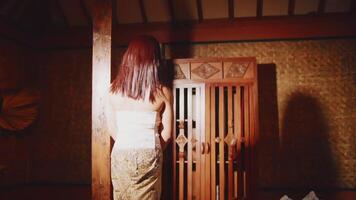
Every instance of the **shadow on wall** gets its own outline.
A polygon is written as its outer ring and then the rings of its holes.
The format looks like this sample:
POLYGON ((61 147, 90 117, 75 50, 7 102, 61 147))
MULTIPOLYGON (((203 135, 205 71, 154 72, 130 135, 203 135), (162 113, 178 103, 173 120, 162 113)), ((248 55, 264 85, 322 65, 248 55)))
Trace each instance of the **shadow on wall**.
POLYGON ((258 182, 258 187, 263 188, 270 187, 271 185, 275 185, 275 174, 278 174, 278 167, 275 165, 278 164, 279 131, 278 111, 277 96, 276 69, 276 65, 272 63, 268 64, 257 64, 258 78, 258 92, 259 100, 258 98, 259 112, 259 122, 260 134, 258 148, 258 175, 259 173, 258 182))
POLYGON ((332 183, 335 183, 337 178, 337 173, 335 165, 332 159, 331 150, 328 143, 329 135, 328 123, 323 113, 320 103, 316 98, 301 92, 294 92, 287 101, 287 105, 283 117, 281 144, 280 183, 282 187, 297 188, 308 188, 313 189, 333 187, 332 183))

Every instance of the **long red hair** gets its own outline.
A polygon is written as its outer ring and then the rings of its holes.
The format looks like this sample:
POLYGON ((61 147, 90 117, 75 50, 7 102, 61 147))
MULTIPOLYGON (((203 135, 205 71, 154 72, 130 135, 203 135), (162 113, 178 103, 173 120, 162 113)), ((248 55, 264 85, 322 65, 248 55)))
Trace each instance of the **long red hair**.
POLYGON ((155 101, 155 95, 160 86, 158 71, 161 64, 161 58, 159 44, 157 40, 153 37, 149 36, 138 36, 133 39, 130 43, 126 51, 123 56, 119 69, 118 73, 111 86, 111 92, 116 93, 120 92, 125 96, 132 98, 136 100, 145 99, 146 95, 149 95, 150 102, 155 101))

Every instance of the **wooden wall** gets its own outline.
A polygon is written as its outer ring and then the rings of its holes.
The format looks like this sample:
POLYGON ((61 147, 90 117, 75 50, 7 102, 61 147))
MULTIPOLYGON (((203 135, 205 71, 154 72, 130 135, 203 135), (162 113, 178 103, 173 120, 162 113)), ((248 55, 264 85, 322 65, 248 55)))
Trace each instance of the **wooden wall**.
MULTIPOLYGON (((0 131, 0 187, 3 185, 13 185, 20 184, 27 182, 30 174, 31 150, 30 142, 31 138, 31 132, 29 128, 25 131, 23 131, 8 133, 4 130, 0 131)), ((12 92, 24 87, 30 87, 33 85, 28 83, 28 82, 32 77, 31 71, 26 70, 33 65, 29 62, 30 50, 12 41, 5 40, 0 38, 0 97, 5 93, 12 92)))
MULTIPOLYGON (((35 135, 36 145, 33 150, 37 155, 33 160, 33 180, 41 182, 48 182, 86 184, 90 184, 91 162, 90 148, 91 136, 91 63, 91 49, 80 49, 78 50, 55 50, 39 52, 36 59, 41 60, 38 65, 39 86, 43 96, 42 113, 35 128, 35 135)), ((113 62, 118 63, 122 53, 119 49, 114 52, 115 56, 113 62)), ((114 67, 112 71, 117 71, 114 67)))
POLYGON ((36 142, 33 149, 35 155, 32 162, 32 180, 36 182, 51 183, 90 184, 91 148, 90 150, 91 134, 91 50, 83 50, 43 51, 37 53, 38 67, 39 87, 42 94, 41 114, 35 127, 35 133, 33 137, 36 142))

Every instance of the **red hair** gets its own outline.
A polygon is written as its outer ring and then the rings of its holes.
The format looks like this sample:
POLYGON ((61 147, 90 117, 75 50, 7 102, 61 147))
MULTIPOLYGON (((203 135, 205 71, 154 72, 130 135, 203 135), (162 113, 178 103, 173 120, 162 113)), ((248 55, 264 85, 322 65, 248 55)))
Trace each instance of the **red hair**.
POLYGON ((128 48, 124 54, 120 65, 118 73, 111 86, 111 92, 116 93, 120 92, 124 95, 128 97, 132 98, 136 100, 144 99, 148 93, 150 102, 155 102, 155 95, 157 91, 160 87, 160 83, 158 73, 159 68, 161 64, 161 58, 159 44, 157 40, 153 37, 149 36, 138 36, 132 40, 129 44, 128 48))

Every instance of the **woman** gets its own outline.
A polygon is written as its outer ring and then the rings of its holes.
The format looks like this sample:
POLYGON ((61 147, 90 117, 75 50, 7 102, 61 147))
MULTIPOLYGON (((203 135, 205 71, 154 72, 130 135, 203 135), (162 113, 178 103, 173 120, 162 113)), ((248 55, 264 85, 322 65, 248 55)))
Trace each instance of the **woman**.
POLYGON ((111 135, 115 142, 111 155, 111 174, 114 200, 128 199, 143 200, 149 199, 156 200, 160 199, 161 191, 162 152, 171 137, 172 127, 172 93, 168 88, 160 83, 158 75, 158 71, 161 66, 160 50, 158 43, 153 37, 147 36, 139 36, 130 42, 127 50, 124 55, 116 79, 112 82, 107 112, 109 116, 108 118, 111 135))

